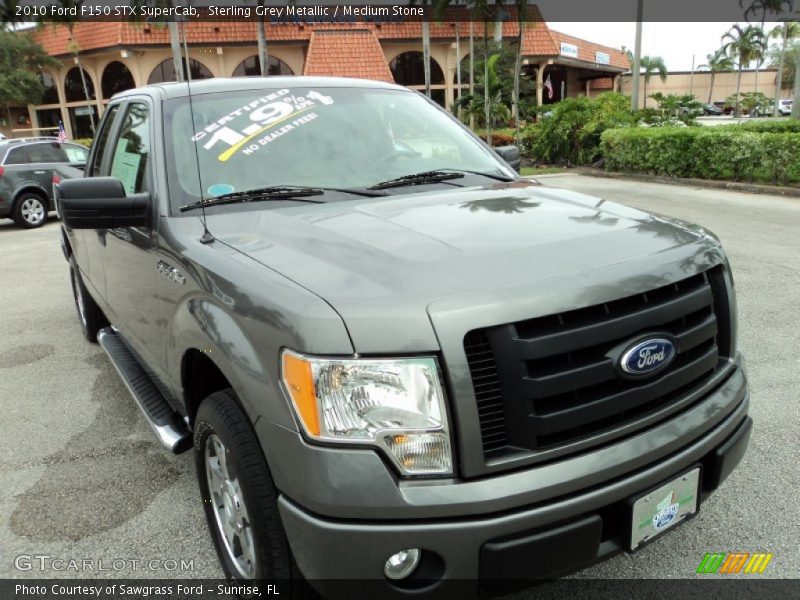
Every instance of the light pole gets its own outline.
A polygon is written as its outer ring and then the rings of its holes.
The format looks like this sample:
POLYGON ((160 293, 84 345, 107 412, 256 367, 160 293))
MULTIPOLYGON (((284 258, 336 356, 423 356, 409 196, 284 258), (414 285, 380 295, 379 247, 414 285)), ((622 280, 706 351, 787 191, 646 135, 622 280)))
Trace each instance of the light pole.
POLYGON ((632 83, 631 110, 636 111, 639 107, 639 92, 640 78, 641 56, 642 23, 643 9, 643 0, 637 0, 636 36, 635 38, 634 57, 632 69, 632 83))

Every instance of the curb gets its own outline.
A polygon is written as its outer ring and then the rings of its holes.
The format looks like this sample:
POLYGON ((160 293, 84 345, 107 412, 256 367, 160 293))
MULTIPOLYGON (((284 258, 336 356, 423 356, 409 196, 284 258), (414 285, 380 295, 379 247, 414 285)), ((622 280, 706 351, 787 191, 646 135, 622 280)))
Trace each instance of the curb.
POLYGON ((607 171, 600 169, 582 167, 574 169, 574 174, 613 179, 625 179, 644 182, 677 185, 682 185, 705 188, 773 195, 800 198, 800 188, 781 186, 776 186, 730 181, 675 177, 607 171))

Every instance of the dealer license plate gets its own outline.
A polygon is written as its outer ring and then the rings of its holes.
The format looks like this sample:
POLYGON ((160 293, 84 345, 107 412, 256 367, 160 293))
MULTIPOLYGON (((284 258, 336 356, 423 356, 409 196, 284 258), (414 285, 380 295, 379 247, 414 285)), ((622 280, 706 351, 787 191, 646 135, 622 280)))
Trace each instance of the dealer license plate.
POLYGON ((700 468, 697 468, 682 475, 653 491, 639 498, 634 502, 632 512, 631 551, 663 533, 697 512, 697 498, 700 468))

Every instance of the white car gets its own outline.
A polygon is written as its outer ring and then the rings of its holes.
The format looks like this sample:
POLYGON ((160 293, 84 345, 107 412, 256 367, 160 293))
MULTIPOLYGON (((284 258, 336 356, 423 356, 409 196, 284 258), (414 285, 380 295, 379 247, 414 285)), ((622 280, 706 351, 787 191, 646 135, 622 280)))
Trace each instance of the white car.
POLYGON ((780 115, 786 116, 790 115, 792 110, 793 104, 793 99, 783 99, 779 101, 778 107, 778 111, 780 115))

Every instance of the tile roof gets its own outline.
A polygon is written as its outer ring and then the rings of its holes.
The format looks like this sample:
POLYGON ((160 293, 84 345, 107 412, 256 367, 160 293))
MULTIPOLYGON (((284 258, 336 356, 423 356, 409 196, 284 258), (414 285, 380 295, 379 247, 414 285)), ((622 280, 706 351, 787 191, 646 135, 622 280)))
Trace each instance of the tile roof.
POLYGON ((394 81, 382 49, 374 31, 370 29, 355 30, 351 29, 343 30, 317 29, 311 35, 303 75, 352 77, 370 79, 393 83, 394 81))
POLYGON ((578 50, 578 60, 580 60, 592 63, 596 63, 596 52, 600 52, 608 54, 610 58, 610 66, 627 70, 629 69, 629 63, 626 54, 620 50, 590 42, 577 37, 550 30, 550 34, 555 42, 558 55, 560 52, 560 45, 562 41, 577 46, 578 50))
MULTIPOLYGON (((413 21, 397 22, 330 23, 326 24, 267 23, 266 37, 271 42, 294 42, 305 44, 316 38, 330 52, 350 57, 357 72, 372 73, 372 78, 386 79, 389 70, 376 65, 381 40, 419 40, 422 35, 422 23, 413 21), (324 32, 332 37, 328 40, 316 34, 324 32)), ((165 46, 169 44, 169 33, 165 25, 108 21, 85 21, 74 24, 73 35, 79 49, 83 52, 128 46, 165 46)), ((561 41, 577 45, 579 60, 595 64, 597 51, 609 54, 611 66, 628 70, 628 60, 623 52, 549 29, 536 6, 530 6, 528 10, 523 36, 522 55, 537 57, 559 57, 561 41)), ((187 23, 185 32, 188 43, 194 45, 256 44, 255 21, 208 21, 200 20, 187 23)), ((50 55, 56 56, 69 54, 69 36, 65 25, 48 24, 33 32, 34 37, 50 55)), ((454 40, 457 27, 462 40, 469 36, 470 22, 446 21, 457 17, 452 11, 464 11, 463 7, 446 10, 441 21, 430 22, 430 31, 432 40, 454 40)), ((335 61, 339 72, 346 71, 344 60, 335 60, 336 55, 323 56, 317 49, 311 70, 316 73, 321 64, 329 71, 335 61)), ((516 37, 519 31, 513 7, 504 6, 503 10, 510 14, 504 25, 504 35, 507 39, 516 37)), ((484 24, 476 21, 473 25, 474 34, 478 40, 483 37, 484 24)), ((494 24, 488 22, 488 34, 493 35, 494 24)))
MULTIPOLYGON (((112 22, 93 22, 85 21, 74 24, 73 34, 79 49, 84 52, 122 46, 168 45, 170 40, 167 26, 142 23, 112 22)), ((186 24, 186 39, 189 44, 217 45, 235 43, 256 43, 255 22, 215 21, 195 21, 186 24)), ((49 24, 33 32, 33 37, 51 56, 69 54, 69 36, 66 26, 49 24)), ((295 41, 306 42, 310 37, 313 30, 308 26, 289 24, 268 25, 267 37, 270 42, 295 41)))

